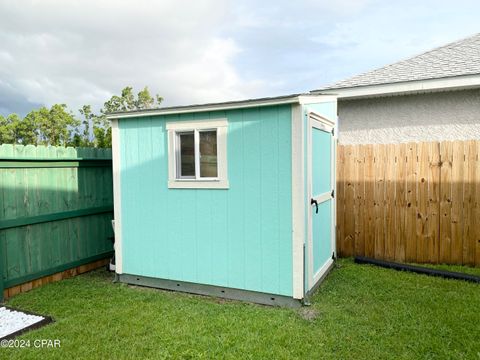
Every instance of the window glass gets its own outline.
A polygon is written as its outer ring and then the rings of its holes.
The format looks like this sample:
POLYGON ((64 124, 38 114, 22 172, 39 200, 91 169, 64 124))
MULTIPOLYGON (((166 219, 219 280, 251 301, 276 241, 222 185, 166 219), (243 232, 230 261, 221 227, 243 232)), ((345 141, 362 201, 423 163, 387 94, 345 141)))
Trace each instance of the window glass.
POLYGON ((187 133, 183 133, 179 134, 180 144, 180 170, 181 168, 180 175, 182 177, 191 176, 195 177, 195 155, 194 136, 194 132, 189 132, 187 133))
POLYGON ((200 177, 218 177, 217 164, 217 130, 210 130, 208 131, 203 131, 199 132, 199 137, 200 145, 199 143, 200 153, 200 177))

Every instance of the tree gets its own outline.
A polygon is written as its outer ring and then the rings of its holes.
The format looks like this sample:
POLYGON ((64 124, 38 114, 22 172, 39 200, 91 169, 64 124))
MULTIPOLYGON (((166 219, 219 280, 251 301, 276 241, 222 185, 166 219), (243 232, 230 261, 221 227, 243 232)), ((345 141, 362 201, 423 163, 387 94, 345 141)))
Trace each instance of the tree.
POLYGON ((11 128, 7 119, 7 118, 4 117, 0 115, 0 144, 3 143, 13 143, 13 138, 11 130, 11 128))
POLYGON ((71 144, 72 136, 75 132, 76 127, 78 127, 80 123, 67 108, 66 104, 55 104, 49 109, 43 106, 40 109, 31 111, 24 119, 36 125, 38 137, 38 142, 41 144, 57 146, 66 146, 71 144))
POLYGON ((22 119, 16 114, 11 114, 6 117, 0 116, 0 143, 23 144, 23 145, 32 144, 36 144, 36 139, 37 137, 35 124, 29 119, 22 119))
POLYGON ((104 103, 104 107, 100 110, 100 116, 93 116, 93 130, 95 138, 95 147, 111 147, 111 132, 110 123, 106 118, 106 114, 114 112, 150 109, 159 106, 164 99, 157 94, 153 98, 147 86, 138 93, 136 97, 133 93, 133 87, 127 86, 121 91, 121 96, 113 95, 109 100, 104 103))
POLYGON ((90 105, 84 105, 79 111, 84 118, 82 122, 83 130, 80 135, 78 133, 74 135, 74 142, 76 147, 90 147, 94 146, 94 143, 91 139, 90 129, 93 123, 95 116, 93 113, 90 105), (77 141, 79 145, 76 145, 77 141))
POLYGON ((150 109, 155 107, 155 101, 159 106, 163 100, 164 99, 157 94, 154 99, 150 93, 147 86, 144 89, 139 92, 137 96, 137 100, 135 102, 135 108, 138 109, 150 109))
POLYGON ((93 129, 95 140, 95 146, 101 148, 106 148, 111 147, 111 127, 109 122, 104 115, 95 118, 93 124, 94 124, 93 129))
POLYGON ((118 111, 127 111, 135 109, 135 97, 133 93, 133 88, 128 86, 121 91, 121 96, 113 95, 109 100, 104 103, 104 108, 102 109, 102 113, 108 113, 118 111))
POLYGON ((29 113, 22 120, 17 114, 11 114, 6 117, 0 116, 0 143, 21 144, 25 145, 32 144, 41 144, 57 146, 94 147, 111 147, 111 126, 105 115, 114 112, 150 109, 159 106, 164 99, 157 94, 154 98, 150 93, 148 87, 144 87, 135 97, 132 87, 128 86, 121 91, 121 96, 114 95, 104 103, 103 107, 98 114, 94 113, 90 105, 84 105, 79 111, 83 118, 80 120, 75 117, 65 104, 54 104, 50 109, 44 106, 29 113))
POLYGON ((113 95, 109 100, 104 103, 104 106, 101 112, 103 114, 121 111, 126 111, 146 109, 150 109, 160 105, 163 100, 164 99, 157 94, 155 97, 152 97, 148 88, 146 87, 138 93, 136 97, 133 93, 133 88, 127 85, 121 92, 121 96, 113 95))
POLYGON ((22 119, 16 114, 11 114, 8 118, 12 117, 12 122, 11 120, 13 130, 14 138, 14 142, 17 143, 26 145, 31 144, 37 145, 37 133, 36 124, 26 118, 22 119))

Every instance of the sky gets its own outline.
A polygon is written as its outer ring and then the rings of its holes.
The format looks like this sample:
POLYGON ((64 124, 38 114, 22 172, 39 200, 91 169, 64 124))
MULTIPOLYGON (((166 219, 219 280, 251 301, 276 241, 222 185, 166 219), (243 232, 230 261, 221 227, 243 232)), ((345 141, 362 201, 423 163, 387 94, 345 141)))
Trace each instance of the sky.
POLYGON ((22 115, 39 106, 65 102, 74 112, 86 103, 98 110, 106 100, 126 86, 133 86, 136 93, 147 85, 152 93, 164 96, 164 106, 196 104, 307 92, 331 83, 411 56, 458 39, 480 32, 480 2, 464 0, 448 1, 438 0, 406 1, 344 0, 326 1, 320 0, 276 1, 206 0, 191 1, 177 0, 84 0, 80 1, 70 0, 0 0, 0 114, 5 115, 14 112, 22 115))

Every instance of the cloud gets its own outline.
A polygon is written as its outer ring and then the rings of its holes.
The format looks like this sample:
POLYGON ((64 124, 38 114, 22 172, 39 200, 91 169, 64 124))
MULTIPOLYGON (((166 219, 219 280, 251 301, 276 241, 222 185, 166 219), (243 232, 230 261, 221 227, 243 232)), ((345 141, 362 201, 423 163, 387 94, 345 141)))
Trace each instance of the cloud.
POLYGON ((337 65, 331 69, 330 77, 332 81, 337 80, 408 58, 478 32, 478 25, 475 20, 480 4, 470 1, 459 0, 454 6, 451 2, 439 1, 427 1, 421 2, 410 0, 392 3, 387 6, 377 6, 373 9, 369 8, 361 16, 344 19, 335 23, 327 33, 314 36, 313 40, 322 46, 331 46, 331 50, 328 55, 328 60, 337 65), (472 11, 464 11, 470 7, 472 11))
POLYGON ((205 102, 245 97, 263 84, 259 80, 244 81, 230 61, 242 51, 233 39, 223 36, 219 32, 230 12, 223 1, 188 2, 182 6, 178 1, 138 1, 134 3, 125 1, 75 1, 67 3, 49 0, 24 2, 1 2, 0 12, 5 20, 0 23, 0 78, 8 83, 13 92, 21 94, 30 102, 50 105, 59 102, 69 104, 74 110, 87 102, 98 107, 114 93, 118 93, 125 85, 132 85, 139 90, 145 85, 165 98, 167 104, 194 102, 205 102))
POLYGON ((8 84, 1 80, 0 81, 0 115, 7 115, 13 113, 15 113, 23 115, 27 113, 32 109, 41 106, 41 104, 33 102, 29 100, 21 93, 8 84))
POLYGON ((375 0, 302 0, 294 2, 285 0, 265 1, 204 0, 200 1, 106 0, 62 1, 58 0, 22 1, 2 0, 0 4, 0 112, 10 111, 23 112, 39 104, 67 103, 74 110, 87 103, 97 107, 128 84, 139 90, 145 85, 165 98, 165 105, 188 104, 304 92, 334 81, 417 53, 478 31, 478 3, 471 0, 458 0, 454 2, 427 0, 423 2, 408 0, 394 3, 375 0))
POLYGON ((307 89, 316 89, 326 84, 400 60, 469 35, 479 31, 476 18, 480 7, 480 3, 470 0, 458 0, 454 3, 441 0, 386 2, 375 0, 356 1, 346 0, 332 2, 311 0, 291 2, 281 0, 274 2, 264 2, 257 7, 249 3, 239 6, 240 10, 245 12, 245 20, 236 31, 235 37, 244 50, 244 56, 235 60, 237 67, 248 69, 247 76, 275 79, 279 85, 275 89, 280 92, 295 92, 307 89))

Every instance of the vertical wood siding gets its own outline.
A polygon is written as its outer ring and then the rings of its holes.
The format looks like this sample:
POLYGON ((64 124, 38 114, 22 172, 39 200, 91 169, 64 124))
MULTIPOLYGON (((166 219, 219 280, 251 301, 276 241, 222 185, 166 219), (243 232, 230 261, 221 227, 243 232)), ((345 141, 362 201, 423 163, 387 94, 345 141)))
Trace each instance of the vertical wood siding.
POLYGON ((112 244, 108 237, 112 236, 111 223, 113 206, 111 160, 111 150, 34 146, 16 146, 3 144, 0 148, 0 280, 7 288, 103 258, 112 254, 112 244))
POLYGON ((454 141, 425 143, 358 145, 342 145, 338 147, 338 175, 337 240, 339 256, 357 255, 404 262, 464 264, 480 266, 480 227, 478 223, 480 216, 480 141, 454 141))
POLYGON ((292 296, 292 229, 291 188, 291 106, 273 106, 269 107, 217 112, 148 117, 119 121, 120 133, 123 268, 124 273, 244 289, 292 296), (168 189, 167 133, 164 127, 168 121, 228 118, 227 148, 229 189, 168 189))

